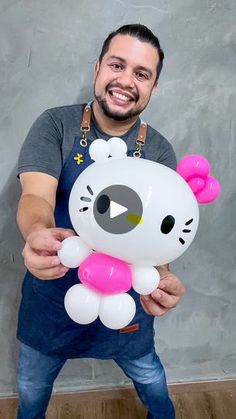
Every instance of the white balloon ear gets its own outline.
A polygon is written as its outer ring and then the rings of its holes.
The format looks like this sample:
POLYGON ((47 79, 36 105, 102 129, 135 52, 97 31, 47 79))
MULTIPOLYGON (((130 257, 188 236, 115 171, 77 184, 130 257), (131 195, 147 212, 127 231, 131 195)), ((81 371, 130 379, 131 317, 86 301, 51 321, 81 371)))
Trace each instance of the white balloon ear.
POLYGON ((92 160, 97 161, 102 161, 108 158, 110 154, 110 148, 108 142, 103 139, 95 139, 91 144, 89 148, 89 154, 92 160))
POLYGON ((112 157, 119 158, 123 158, 127 156, 127 146, 126 144, 121 138, 117 137, 111 137, 108 141, 109 146, 110 150, 110 156, 112 157))

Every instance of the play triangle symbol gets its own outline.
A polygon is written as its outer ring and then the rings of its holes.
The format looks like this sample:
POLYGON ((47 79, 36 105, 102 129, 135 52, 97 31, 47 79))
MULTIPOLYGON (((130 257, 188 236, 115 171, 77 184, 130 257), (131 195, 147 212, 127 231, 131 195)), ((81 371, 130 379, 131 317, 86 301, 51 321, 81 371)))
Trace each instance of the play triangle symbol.
POLYGON ((118 216, 119 215, 120 215, 128 210, 129 209, 121 205, 116 202, 112 201, 110 201, 110 218, 114 218, 118 216))

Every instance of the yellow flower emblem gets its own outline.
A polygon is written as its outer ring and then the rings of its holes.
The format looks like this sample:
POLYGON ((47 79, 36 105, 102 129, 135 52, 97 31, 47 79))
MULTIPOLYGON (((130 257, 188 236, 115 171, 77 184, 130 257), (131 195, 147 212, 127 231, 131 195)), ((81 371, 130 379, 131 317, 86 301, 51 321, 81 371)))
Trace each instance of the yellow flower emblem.
POLYGON ((83 163, 84 159, 83 161, 83 155, 78 153, 74 156, 74 159, 78 165, 82 163, 83 163))

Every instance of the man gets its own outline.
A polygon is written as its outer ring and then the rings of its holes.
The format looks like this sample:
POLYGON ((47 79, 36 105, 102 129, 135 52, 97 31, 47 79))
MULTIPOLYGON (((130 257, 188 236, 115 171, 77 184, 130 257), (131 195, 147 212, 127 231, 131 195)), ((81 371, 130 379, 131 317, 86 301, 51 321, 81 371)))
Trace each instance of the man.
POLYGON ((179 279, 168 271, 168 266, 158 267, 161 277, 160 287, 149 296, 138 296, 134 291, 130 291, 137 304, 137 312, 130 328, 123 331, 108 329, 98 320, 88 325, 79 325, 71 320, 65 312, 63 302, 66 291, 78 281, 76 273, 62 266, 57 255, 62 240, 74 234, 69 218, 68 209, 68 201, 70 190, 76 178, 91 161, 87 151, 89 143, 96 138, 108 139, 112 136, 119 136, 127 142, 129 152, 162 163, 175 169, 176 161, 172 147, 160 134, 149 126, 143 135, 147 139, 143 148, 134 142, 140 135, 141 122, 138 115, 146 108, 152 93, 156 90, 164 56, 157 39, 149 29, 141 25, 126 25, 109 35, 105 41, 94 74, 94 100, 91 104, 66 106, 49 110, 43 113, 33 125, 23 146, 19 161, 19 173, 22 189, 17 216, 18 224, 25 241, 25 246, 23 251, 24 261, 28 271, 24 280, 17 335, 20 342, 20 351, 18 371, 19 409, 17 419, 44 418, 55 378, 68 358, 90 357, 114 360, 132 380, 140 398, 148 409, 148 418, 162 419, 175 418, 173 404, 169 398, 163 366, 154 350, 153 327, 154 316, 160 316, 176 305, 185 290, 179 279))

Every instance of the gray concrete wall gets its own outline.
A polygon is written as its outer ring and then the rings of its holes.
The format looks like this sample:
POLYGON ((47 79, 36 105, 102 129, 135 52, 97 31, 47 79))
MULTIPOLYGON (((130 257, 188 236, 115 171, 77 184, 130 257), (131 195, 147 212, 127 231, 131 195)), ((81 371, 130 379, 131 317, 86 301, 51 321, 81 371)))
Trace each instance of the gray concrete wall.
MULTIPOLYGON (((91 83, 92 70, 104 37, 113 29, 128 22, 140 22, 149 26, 159 37, 166 54, 165 63, 159 89, 145 114, 145 119, 166 136, 173 144, 178 157, 190 152, 202 153, 208 157, 212 164, 212 171, 220 180, 222 187, 222 197, 210 207, 202 207, 200 227, 194 243, 184 256, 172 265, 172 269, 186 284, 186 294, 178 308, 156 322, 156 334, 157 348, 166 367, 169 382, 215 379, 236 378, 236 337, 235 328, 236 310, 235 227, 236 223, 235 178, 235 127, 236 85, 235 0, 105 0, 101 1, 83 0, 48 1, 44 0, 0 0, 0 122, 0 152, 0 258, 1 264, 0 297, 0 394, 9 395, 15 392, 15 368, 17 353, 15 330, 21 283, 24 270, 20 253, 23 245, 14 221, 16 204, 19 194, 19 186, 15 176, 15 167, 20 147, 31 124, 38 114, 46 108, 90 99, 92 94, 91 83)), ((89 360, 74 360, 67 363, 56 383, 56 390, 71 390, 122 385, 128 382, 123 375, 112 363, 89 360)))

